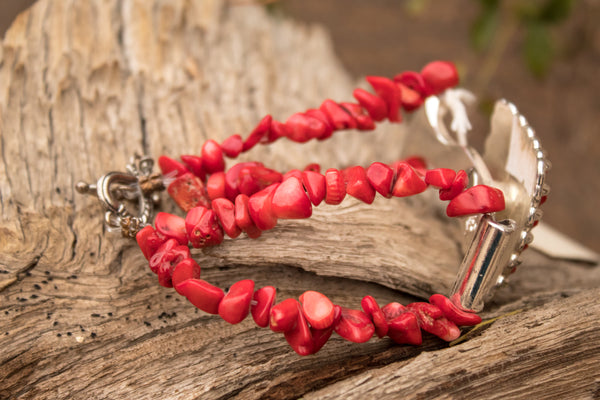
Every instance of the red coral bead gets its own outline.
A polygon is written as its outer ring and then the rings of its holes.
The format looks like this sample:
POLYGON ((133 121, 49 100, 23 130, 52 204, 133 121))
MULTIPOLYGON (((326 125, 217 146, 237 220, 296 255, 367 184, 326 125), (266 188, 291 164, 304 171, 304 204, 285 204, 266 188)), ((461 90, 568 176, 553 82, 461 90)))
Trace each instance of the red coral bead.
POLYGON ((277 222, 277 216, 273 210, 272 203, 275 192, 280 183, 276 183, 250 196, 248 204, 248 208, 250 216, 257 228, 262 231, 271 229, 275 227, 277 222))
POLYGON ((136 240, 145 258, 148 260, 154 255, 157 250, 167 239, 167 238, 157 233, 153 227, 149 225, 147 225, 139 231, 136 235, 136 240))
POLYGON ((487 213, 496 212, 504 210, 505 206, 504 196, 501 190, 484 185, 477 185, 470 188, 458 195, 453 199, 449 203, 446 210, 446 214, 450 217, 463 216, 481 213, 487 213))
POLYGON ((184 245, 188 244, 188 239, 186 233, 185 224, 185 220, 178 216, 164 212, 159 212, 155 218, 155 228, 157 232, 165 237, 170 238, 176 239, 179 244, 184 245))
POLYGON ((481 317, 474 313, 464 311, 459 308, 447 298, 440 294, 434 294, 429 298, 429 302, 439 308, 447 319, 460 326, 471 326, 479 324, 482 320, 481 317))
POLYGON ((435 335, 445 341, 450 342, 460 337, 461 333, 460 329, 456 325, 456 324, 444 317, 434 321, 433 329, 428 332, 435 335))
POLYGON ((402 118, 399 112, 400 108, 401 90, 393 81, 385 77, 371 76, 367 76, 366 79, 371 85, 379 97, 383 99, 387 106, 388 113, 387 116, 391 122, 400 122, 402 118))
POLYGON ((248 207, 249 201, 249 196, 241 194, 236 197, 235 202, 235 220, 238 227, 243 231, 251 238, 258 238, 261 234, 261 230, 257 228, 255 224, 251 218, 248 207))
POLYGON ((445 168, 435 168, 437 169, 428 170, 425 175, 425 182, 430 185, 443 189, 447 189, 451 187, 453 183, 456 176, 456 172, 454 170, 445 168))
POLYGON ((446 341, 451 341, 457 339, 460 335, 460 331, 456 325, 443 316, 442 311, 437 307, 431 304, 422 302, 418 302, 407 305, 408 310, 414 314, 417 318, 420 328, 446 341))
POLYGON ((387 117, 388 113, 388 108, 385 101, 379 97, 364 90, 359 88, 354 90, 353 95, 363 108, 365 108, 371 118, 375 121, 381 121, 387 117))
POLYGON ((259 188, 262 189, 275 183, 279 183, 283 181, 283 175, 279 172, 272 169, 267 168, 261 165, 258 165, 253 167, 247 167, 248 172, 253 178, 257 183, 259 188))
POLYGON ((422 177, 424 177, 426 173, 427 169, 427 165, 425 159, 419 156, 411 156, 407 158, 403 161, 412 166, 418 174, 422 177))
MULTIPOLYGON (((293 329, 285 331, 284 334, 286 340, 297 354, 304 356, 314 353, 313 340, 311 330, 306 321, 302 312, 297 312, 297 321, 296 325, 293 329)), ((297 309, 301 306, 296 302, 297 309)))
POLYGON ((298 219, 307 218, 312 215, 312 206, 299 178, 291 177, 282 182, 277 188, 274 193, 272 201, 272 210, 276 217, 284 219, 298 219))
POLYGON ((401 91, 401 104, 403 108, 407 111, 413 111, 419 108, 423 104, 424 100, 422 96, 418 91, 414 90, 407 86, 401 83, 396 83, 399 87, 401 91))
POLYGON ((176 239, 169 239, 161 246, 151 258, 149 262, 150 269, 158 275, 159 285, 166 287, 172 287, 172 282, 171 280, 174 267, 183 260, 190 257, 189 248, 186 246, 178 245, 176 239))
POLYGON ((422 345, 422 336, 417 317, 413 314, 409 312, 402 313, 388 322, 388 331, 387 335, 396 343, 401 344, 422 345))
POLYGON ((467 185, 468 181, 468 176, 464 170, 459 170, 454 179, 450 188, 444 189, 439 189, 439 196, 440 200, 451 200, 463 191, 467 185))
POLYGON ((322 110, 318 109, 310 109, 305 112, 307 116, 311 117, 320 121, 325 125, 325 129, 317 139, 319 140, 323 140, 327 139, 332 136, 334 130, 334 126, 329 120, 326 114, 322 110))
POLYGON ((392 191, 393 196, 400 197, 405 197, 421 193, 427 189, 427 184, 421 179, 413 168, 409 164, 404 162, 397 165, 398 170, 395 182, 392 191))
POLYGON ((237 324, 244 320, 249 313, 250 309, 250 304, 254 290, 254 281, 248 279, 239 281, 233 284, 221 301, 219 305, 218 312, 223 319, 231 324, 237 324))
POLYGON ((304 171, 302 174, 302 183, 305 188, 307 193, 310 200, 313 205, 318 206, 322 202, 325 197, 326 193, 326 178, 321 174, 317 172, 309 171, 304 171))
MULTIPOLYGON (((236 196, 241 192, 239 188, 240 178, 240 173, 245 167, 249 167, 263 164, 256 162, 242 162, 234 164, 225 174, 225 197, 230 200, 234 202, 236 196)), ((246 193, 248 196, 253 193, 246 193)))
POLYGON ((218 198, 225 198, 225 172, 218 172, 213 174, 208 178, 206 186, 208 196, 211 201, 218 198))
POLYGON ((217 172, 221 172, 225 169, 225 164, 221 147, 215 140, 210 139, 203 144, 201 151, 201 155, 203 162, 203 166, 207 173, 212 174, 217 172))
POLYGON ((364 109, 358 104, 346 102, 343 102, 339 105, 348 112, 356 122, 358 129, 363 131, 375 129, 375 125, 373 119, 369 115, 364 113, 364 109))
POLYGON ((343 108, 337 103, 332 100, 328 99, 321 104, 319 109, 324 112, 332 126, 334 127, 334 130, 349 129, 353 129, 357 128, 357 123, 355 119, 343 108))
POLYGON ((375 331, 375 328, 369 317, 363 312, 359 310, 355 310, 342 307, 341 317, 335 328, 336 333, 345 339, 357 343, 363 343, 369 340, 373 335, 375 331))
POLYGON ((297 178, 300 180, 302 180, 302 171, 301 171, 297 169, 292 169, 284 174, 282 180, 283 181, 285 181, 292 176, 297 178))
POLYGON ((382 310, 386 319, 388 323, 400 315, 404 314, 408 311, 406 307, 396 302, 391 302, 393 303, 389 303, 383 307, 382 306, 382 310))
POLYGON ((283 176, 280 172, 261 166, 246 166, 240 170, 238 178, 238 188, 240 192, 249 196, 273 184, 282 182, 283 176))
POLYGON ((175 239, 166 239, 150 258, 148 264, 151 271, 156 274, 158 271, 160 265, 166 252, 167 252, 179 245, 175 239))
POLYGON ((419 320, 429 318, 429 320, 434 319, 438 319, 443 317, 442 311, 435 305, 424 302, 415 302, 407 305, 406 308, 409 311, 413 312, 418 317, 423 317, 419 320))
POLYGON ((371 296, 365 296, 361 301, 361 306, 366 314, 370 317, 375 327, 375 331, 379 339, 387 335, 388 329, 388 325, 386 320, 385 315, 374 298, 371 296))
POLYGON ((388 328, 386 319, 384 314, 375 300, 372 296, 366 296, 361 300, 361 305, 366 315, 370 318, 374 325, 376 334, 381 338, 385 336, 387 333, 388 328))
POLYGON ((212 314, 218 314, 219 305, 224 296, 223 290, 201 279, 188 279, 178 285, 178 292, 187 298, 194 306, 203 311, 212 314))
POLYGON ((445 61, 436 61, 428 63, 421 71, 421 74, 429 89, 432 95, 441 93, 447 89, 456 86, 459 81, 459 76, 456 68, 453 63, 445 61))
POLYGON ((272 117, 270 115, 266 115, 257 125, 244 142, 242 150, 244 153, 254 147, 257 143, 262 142, 266 142, 269 135, 269 131, 271 126, 272 121, 272 117))
POLYGON ((368 167, 366 171, 366 175, 369 182, 372 187, 379 193, 383 196, 387 198, 393 197, 391 193, 394 174, 393 170, 388 166, 384 164, 379 162, 375 162, 368 167))
POLYGON ((321 167, 319 163, 310 163, 305 167, 303 171, 309 171, 313 172, 320 173, 321 169, 321 167))
POLYGON ((430 95, 430 90, 427 84, 420 73, 412 71, 406 71, 399 74, 394 77, 394 82, 399 83, 419 93, 421 97, 426 97, 430 95))
POLYGON ((201 275, 201 268, 194 259, 190 258, 186 258, 178 263, 173 270, 172 277, 172 284, 175 289, 179 294, 183 295, 178 288, 178 285, 185 281, 189 279, 199 279, 201 275))
POLYGON ((242 137, 238 134, 234 134, 224 140, 221 144, 221 148, 223 152, 227 157, 231 158, 235 158, 242 152, 243 146, 243 142, 242 137))
POLYGON ((297 300, 289 298, 291 299, 286 299, 272 307, 270 311, 269 325, 271 330, 275 332, 284 332, 289 331, 295 328, 298 321, 299 307, 297 300))
POLYGON ((278 139, 282 137, 288 137, 289 134, 287 126, 281 122, 276 120, 272 120, 269 132, 266 143, 272 143, 278 139))
POLYGON ((218 222, 217 215, 214 210, 201 206, 191 209, 187 214, 185 220, 185 227, 188 238, 194 248, 200 248, 220 244, 223 240, 223 231, 218 222))
POLYGON ((227 199, 223 198, 219 198, 212 201, 212 208, 215 212, 219 221, 224 231, 229 237, 234 238, 238 237, 241 233, 241 229, 237 225, 235 219, 235 208, 234 203, 227 199))
POLYGON ((344 179, 342 174, 339 170, 331 168, 327 170, 325 174, 326 184, 326 193, 325 200, 326 204, 335 205, 340 204, 343 200, 346 194, 344 179))
POLYGON ((186 166, 192 173, 203 181, 205 181, 206 177, 206 171, 204 171, 203 166, 202 158, 198 156, 192 155, 183 155, 180 157, 182 161, 186 166))
POLYGON ((204 184, 198 177, 191 173, 187 173, 176 177, 168 187, 168 192, 170 196, 182 210, 188 212, 192 207, 201 206, 210 207, 210 201, 208 198, 204 184))
POLYGON ((159 157, 158 162, 160 168, 163 175, 174 173, 176 177, 177 176, 190 172, 183 164, 169 157, 163 155, 159 157))
POLYGON ((286 123, 288 138, 294 142, 303 143, 309 141, 310 139, 322 137, 328 129, 327 125, 318 119, 310 116, 304 113, 295 113, 287 119, 286 123))
POLYGON ((361 166, 354 166, 344 170, 344 175, 346 183, 346 193, 368 204, 372 204, 375 197, 375 190, 370 184, 366 174, 365 169, 361 166))
POLYGON ((328 327, 323 329, 316 329, 313 327, 310 328, 312 339, 312 354, 318 352, 325 344, 328 341, 341 317, 341 307, 338 305, 334 305, 334 315, 332 324, 328 327))
POLYGON ((371 316, 373 312, 380 309, 379 305, 373 297, 369 295, 362 297, 361 303, 361 307, 362 307, 364 312, 369 316, 371 316))
POLYGON ((251 308, 251 314, 256 324, 261 327, 267 327, 269 324, 270 311, 275 303, 276 295, 276 289, 272 286, 266 286, 254 292, 251 308))
POLYGON ((334 304, 324 295, 315 291, 305 291, 299 298, 301 305, 301 309, 306 319, 314 329, 324 329, 329 327, 332 325, 334 318, 334 304))

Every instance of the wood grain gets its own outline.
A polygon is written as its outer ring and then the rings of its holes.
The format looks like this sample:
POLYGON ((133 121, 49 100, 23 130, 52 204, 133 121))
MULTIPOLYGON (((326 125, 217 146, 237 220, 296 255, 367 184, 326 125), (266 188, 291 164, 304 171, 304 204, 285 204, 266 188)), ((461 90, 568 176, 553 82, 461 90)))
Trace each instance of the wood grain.
MULTIPOLYGON (((535 393, 548 394, 540 383, 561 375, 588 396, 598 395, 597 374, 589 366, 597 360, 598 269, 570 263, 558 263, 531 252, 513 285, 500 291, 484 316, 491 317, 522 307, 528 311, 502 319, 466 343, 451 347, 431 337, 419 348, 395 346, 385 339, 355 346, 335 337, 317 356, 298 358, 280 335, 256 328, 250 320, 234 326, 198 311, 174 292, 160 287, 133 243, 103 230, 99 203, 74 193, 74 184, 80 179, 92 181, 106 171, 123 168, 133 151, 150 155, 196 153, 206 138, 222 139, 235 132, 247 134, 266 112, 281 120, 294 112, 319 105, 324 98, 350 99, 353 84, 334 57, 328 37, 321 28, 303 26, 251 6, 233 6, 217 1, 145 1, 139 0, 70 2, 42 0, 17 18, 0 47, 0 322, 0 398, 245 398, 350 397, 407 390, 421 397, 491 394, 490 380, 499 375, 517 377, 520 371, 537 371, 535 379, 522 381, 535 393), (458 374, 468 360, 476 360, 473 372, 457 381, 464 391, 455 391, 458 374), (414 379, 409 384, 397 378, 399 368, 414 379)), ((257 241, 242 238, 198 254, 204 278, 223 287, 249 276, 259 285, 276 284, 280 299, 311 289, 325 292, 334 302, 357 308, 362 295, 371 294, 381 302, 406 301, 448 289, 461 255, 455 229, 437 214, 426 196, 411 200, 378 200, 368 207, 348 198, 340 207, 319 207, 310 221, 286 222, 257 241)), ((298 146, 287 142, 253 150, 248 158, 267 160, 270 167, 286 170, 316 161, 331 167, 395 158, 402 129, 386 125, 373 134, 341 133, 331 141, 298 146)), ((499 386, 505 393, 524 396, 506 386, 499 386)), ((166 198, 162 208, 175 210, 166 198)))

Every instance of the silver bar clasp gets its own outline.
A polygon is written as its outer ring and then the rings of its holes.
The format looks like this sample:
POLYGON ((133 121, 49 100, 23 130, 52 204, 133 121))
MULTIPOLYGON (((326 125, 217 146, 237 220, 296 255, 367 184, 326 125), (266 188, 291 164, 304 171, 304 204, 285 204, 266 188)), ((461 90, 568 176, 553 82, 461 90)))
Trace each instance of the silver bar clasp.
POLYGON ((513 252, 514 242, 513 234, 517 227, 515 222, 511 220, 496 222, 490 214, 484 214, 480 218, 472 240, 461 263, 458 274, 451 293, 451 298, 455 304, 467 311, 479 312, 483 309, 484 303, 492 293, 504 268, 508 263, 513 252))

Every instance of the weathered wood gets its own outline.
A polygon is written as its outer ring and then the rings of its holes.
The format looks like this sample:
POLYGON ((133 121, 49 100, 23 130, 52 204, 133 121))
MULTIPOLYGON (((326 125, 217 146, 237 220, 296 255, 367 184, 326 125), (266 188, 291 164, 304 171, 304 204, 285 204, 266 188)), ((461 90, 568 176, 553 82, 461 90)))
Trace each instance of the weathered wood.
MULTIPOLYGON (((570 383, 588 389, 595 373, 586 367, 598 357, 594 340, 599 312, 590 289, 600 284, 600 270, 576 264, 552 262, 531 252, 513 285, 500 292, 485 315, 492 316, 524 306, 529 311, 497 321, 479 337, 452 348, 430 337, 422 348, 394 346, 385 340, 355 346, 335 337, 317 356, 298 358, 280 335, 256 328, 250 320, 234 326, 197 311, 175 292, 159 287, 134 243, 103 231, 98 202, 74 194, 74 183, 81 179, 91 181, 106 171, 121 168, 134 151, 152 155, 197 152, 206 138, 222 139, 235 132, 248 133, 264 113, 283 120, 296 111, 316 106, 325 98, 351 99, 351 82, 334 57, 326 35, 320 28, 300 26, 253 7, 232 7, 217 1, 107 1, 67 2, 40 1, 16 20, 0 48, 0 271, 0 397, 32 398, 228 398, 293 398, 317 390, 311 397, 360 396, 376 390, 360 380, 371 379, 377 389, 394 394, 407 385, 394 377, 398 362, 426 391, 432 381, 449 390, 457 379, 444 364, 467 362, 458 356, 478 358, 478 372, 459 382, 465 390, 486 396, 495 388, 485 384, 500 374, 485 354, 495 347, 513 354, 505 366, 513 377, 523 368, 542 368, 541 380, 566 371, 570 383), (554 359, 548 345, 578 355, 579 363, 554 359), (501 334, 506 329, 515 334, 515 348, 511 350, 501 334), (532 330, 537 320, 564 312, 532 330), (432 365, 423 364, 433 357, 440 361, 432 365)), ((370 207, 349 199, 340 207, 319 207, 310 221, 287 222, 255 241, 239 239, 199 254, 204 278, 225 288, 238 279, 252 277, 258 285, 275 284, 281 298, 298 295, 309 288, 325 292, 337 303, 359 308, 360 296, 371 293, 382 303, 408 300, 448 289, 461 254, 453 226, 436 214, 425 197, 414 200, 378 200, 370 207)), ((396 158, 398 149, 388 144, 402 134, 397 127, 385 127, 372 134, 342 133, 327 143, 296 145, 283 142, 251 152, 248 158, 265 160, 268 166, 284 170, 317 161, 331 167, 396 158)), ((423 396, 442 395, 431 390, 423 396)))
POLYGON ((560 294, 527 299, 512 305, 522 304, 526 308, 540 301, 545 304, 497 321, 480 336, 440 352, 424 352, 408 361, 397 362, 362 373, 305 396, 306 399, 354 399, 375 398, 379 399, 414 398, 479 398, 494 399, 515 398, 523 399, 540 398, 597 398, 600 394, 600 323, 597 318, 600 308, 597 299, 600 294, 600 288, 580 292, 566 299, 562 299, 560 294), (569 312, 577 309, 584 312, 569 312))

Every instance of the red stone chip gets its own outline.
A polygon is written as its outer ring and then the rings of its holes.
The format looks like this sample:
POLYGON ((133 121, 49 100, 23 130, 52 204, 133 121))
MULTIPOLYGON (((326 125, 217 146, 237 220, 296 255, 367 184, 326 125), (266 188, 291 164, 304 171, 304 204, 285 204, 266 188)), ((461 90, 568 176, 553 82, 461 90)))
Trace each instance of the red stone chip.
POLYGON ((498 212, 504 210, 505 206, 505 202, 503 194, 501 190, 484 185, 476 185, 464 191, 451 200, 446 209, 446 214, 450 217, 463 216, 484 213, 498 212))
POLYGON ((369 182, 372 187, 379 193, 383 196, 387 198, 393 197, 391 192, 393 180, 394 180, 394 173, 392 169, 388 166, 384 164, 379 162, 375 162, 368 167, 366 171, 366 175, 369 182))
POLYGON ((195 260, 191 258, 186 258, 178 263, 173 269, 172 278, 172 284, 175 289, 179 294, 183 295, 178 288, 178 285, 185 281, 189 279, 199 279, 201 275, 201 268, 195 260))
POLYGON ((266 286, 254 292, 251 308, 251 314, 256 324, 261 327, 267 327, 269 324, 270 311, 275 302, 276 296, 276 289, 272 286, 266 286))
POLYGON ((388 324, 389 327, 387 335, 396 343, 401 344, 422 345, 422 336, 417 317, 412 312, 405 312, 392 319, 388 324))
POLYGON ((375 331, 375 328, 369 317, 363 312, 359 310, 355 310, 342 307, 342 309, 340 321, 336 324, 335 329, 336 333, 345 339, 357 343, 363 343, 369 340, 373 335, 375 331))
POLYGON ((201 310, 211 314, 218 314, 219 305, 224 296, 223 290, 201 279, 188 279, 178 285, 178 291, 183 295, 196 307, 201 310))
POLYGON ((190 172, 183 164, 169 157, 163 155, 159 157, 158 162, 160 168, 163 175, 171 174, 172 173, 176 173, 175 177, 189 172, 190 172))
POLYGON ((329 327, 332 325, 334 318, 334 304, 324 295, 315 291, 306 291, 301 295, 299 299, 302 306, 301 309, 306 319, 314 329, 324 329, 329 327))
POLYGON ((248 204, 248 208, 251 219, 253 220, 257 228, 262 231, 271 229, 275 227, 277 222, 277 217, 274 211, 272 202, 275 192, 280 185, 279 183, 276 183, 250 196, 248 204))
POLYGON ((151 225, 147 225, 139 231, 136 235, 136 240, 145 258, 148 260, 154 255, 157 250, 167 239, 167 238, 157 233, 151 225))
POLYGON ((154 222, 156 231, 162 236, 175 239, 180 245, 187 245, 188 241, 185 225, 185 220, 178 216, 164 212, 158 212, 154 222))
POLYGON ((291 299, 286 299, 272 307, 270 313, 269 325, 271 330, 275 332, 285 332, 294 329, 298 320, 297 316, 299 312, 299 305, 297 300, 289 298, 291 299))
POLYGON ((325 175, 326 181, 326 193, 325 200, 326 204, 337 205, 341 203, 345 197, 346 193, 345 184, 344 179, 342 174, 338 169, 331 168, 326 171, 325 175))
MULTIPOLYGON (((296 353, 303 356, 315 353, 314 352, 313 340, 310 328, 307 323, 302 312, 298 311, 297 314, 297 321, 296 326, 292 329, 284 332, 285 339, 296 353)), ((297 309, 301 306, 296 302, 297 309)))
POLYGON ((225 163, 223 157, 223 153, 220 145, 214 140, 210 139, 203 144, 201 151, 201 155, 203 162, 203 167, 206 172, 210 174, 223 171, 225 167, 225 163))
POLYGON ((272 201, 272 210, 277 218, 288 219, 298 219, 307 218, 312 215, 312 205, 302 185, 301 180, 296 177, 292 176, 282 182, 277 188, 274 193, 272 201))
POLYGON ((218 310, 219 315, 226 321, 232 324, 237 324, 244 320, 250 311, 250 304, 254 291, 254 281, 248 279, 239 281, 233 284, 220 302, 218 310))
POLYGON ((302 183, 305 188, 307 193, 310 200, 313 205, 317 206, 324 200, 326 193, 326 181, 325 176, 317 172, 309 171, 305 170, 302 174, 302 183))
POLYGON ((185 227, 188 239, 194 248, 201 248, 220 244, 223 240, 223 228, 219 225, 217 215, 215 211, 202 206, 198 206, 190 210, 186 216, 185 221, 185 227))
POLYGON ((375 197, 375 190, 369 182, 365 170, 362 166, 354 166, 344 170, 344 175, 346 183, 346 193, 368 204, 372 204, 375 197))
POLYGON ((397 169, 396 179, 392 191, 393 196, 398 197, 405 197, 410 196, 424 192, 427 188, 427 184, 418 175, 411 165, 405 162, 397 164, 398 171, 397 169))
POLYGON ((437 306, 442 312, 445 317, 449 320, 460 326, 471 326, 479 324, 482 320, 481 317, 474 313, 461 310, 446 297, 440 294, 434 294, 429 299, 430 303, 437 306))

